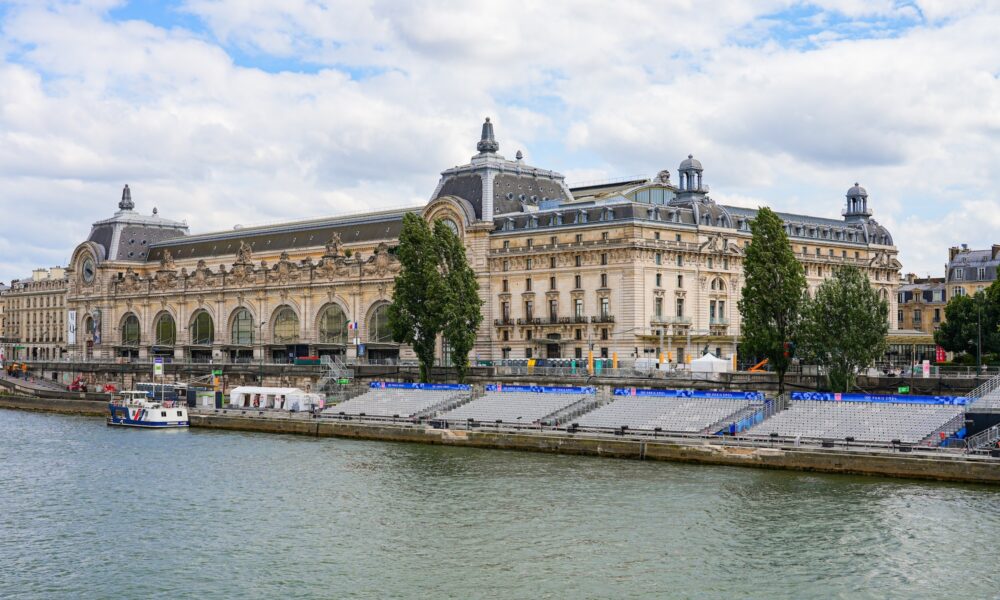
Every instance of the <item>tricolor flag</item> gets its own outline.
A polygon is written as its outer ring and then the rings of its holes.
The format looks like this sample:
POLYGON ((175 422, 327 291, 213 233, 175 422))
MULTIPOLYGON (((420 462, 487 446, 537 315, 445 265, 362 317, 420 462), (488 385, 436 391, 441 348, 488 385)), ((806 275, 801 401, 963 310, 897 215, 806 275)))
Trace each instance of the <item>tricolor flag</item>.
POLYGON ((358 326, 356 322, 352 321, 348 323, 348 329, 351 330, 357 330, 358 326))

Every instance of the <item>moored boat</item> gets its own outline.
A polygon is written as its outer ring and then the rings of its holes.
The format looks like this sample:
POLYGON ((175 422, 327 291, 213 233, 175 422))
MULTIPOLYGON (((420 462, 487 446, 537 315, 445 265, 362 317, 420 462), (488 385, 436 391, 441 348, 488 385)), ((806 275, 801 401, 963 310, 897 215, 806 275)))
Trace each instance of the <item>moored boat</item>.
POLYGON ((152 400, 146 392, 140 391, 123 391, 109 402, 110 415, 107 420, 107 425, 153 428, 172 428, 189 426, 189 420, 187 408, 182 403, 173 401, 165 401, 161 402, 152 400))

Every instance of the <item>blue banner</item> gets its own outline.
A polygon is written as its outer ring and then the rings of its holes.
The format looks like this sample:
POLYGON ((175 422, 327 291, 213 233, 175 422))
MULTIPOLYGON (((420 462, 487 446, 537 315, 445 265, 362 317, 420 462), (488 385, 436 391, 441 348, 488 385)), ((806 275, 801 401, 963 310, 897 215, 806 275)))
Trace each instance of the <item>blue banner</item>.
POLYGON ((370 389, 400 389, 423 390, 448 391, 465 391, 470 390, 469 384, 445 384, 423 383, 378 382, 370 382, 370 389))
POLYGON ((637 396, 683 398, 739 399, 744 400, 764 400, 765 396, 763 392, 743 391, 685 390, 670 389, 615 388, 613 392, 614 396, 637 396))
POLYGON ((951 396, 927 396, 880 394, 840 394, 829 392, 791 392, 791 400, 833 401, 854 402, 883 403, 914 404, 947 405, 965 405, 968 401, 967 397, 951 396))
POLYGON ((494 384, 489 384, 485 386, 485 391, 490 392, 520 392, 539 393, 544 394, 548 393, 557 394, 592 394, 596 393, 596 388, 591 386, 567 387, 533 386, 516 385, 494 384))

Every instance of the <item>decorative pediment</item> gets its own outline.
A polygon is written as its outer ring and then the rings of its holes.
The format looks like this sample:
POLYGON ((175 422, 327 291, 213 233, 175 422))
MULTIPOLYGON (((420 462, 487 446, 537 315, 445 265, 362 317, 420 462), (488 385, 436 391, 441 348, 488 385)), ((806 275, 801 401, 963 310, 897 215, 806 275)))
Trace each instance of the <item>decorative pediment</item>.
POLYGON ((206 264, 205 260, 199 260, 195 269, 188 277, 187 284, 189 288, 200 289, 217 284, 217 276, 213 274, 206 264))
POLYGON ((279 258, 279 262, 271 269, 268 275, 269 280, 281 284, 285 284, 300 279, 299 266, 291 261, 287 252, 282 252, 279 258))
POLYGON ((401 266, 398 260, 389 253, 388 245, 383 242, 377 246, 375 253, 367 260, 363 267, 363 273, 367 275, 373 275, 381 277, 398 272, 401 266))
POLYGON ((141 288, 141 281, 139 275, 129 266, 118 284, 118 290, 122 293, 137 293, 141 288))

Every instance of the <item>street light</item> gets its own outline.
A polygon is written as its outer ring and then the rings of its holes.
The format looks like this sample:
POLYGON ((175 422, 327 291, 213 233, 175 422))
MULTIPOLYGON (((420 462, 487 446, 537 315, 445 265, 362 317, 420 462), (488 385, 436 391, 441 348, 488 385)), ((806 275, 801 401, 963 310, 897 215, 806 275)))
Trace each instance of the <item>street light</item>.
POLYGON ((264 380, 263 381, 264 367, 264 356, 265 350, 263 337, 262 333, 262 329, 266 322, 262 320, 259 324, 259 334, 258 339, 261 347, 260 354, 260 369, 259 378, 261 386, 263 386, 264 380))

